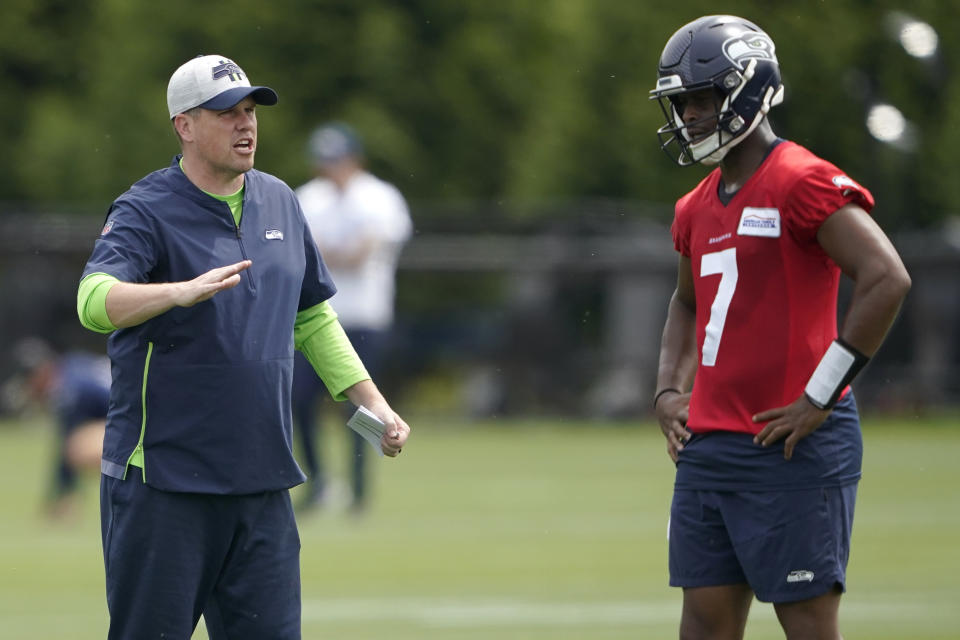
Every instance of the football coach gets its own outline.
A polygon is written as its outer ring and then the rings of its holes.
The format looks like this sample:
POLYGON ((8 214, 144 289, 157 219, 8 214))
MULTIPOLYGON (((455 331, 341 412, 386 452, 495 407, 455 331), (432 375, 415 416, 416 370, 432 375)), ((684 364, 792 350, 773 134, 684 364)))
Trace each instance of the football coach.
POLYGON ((292 454, 290 395, 294 348, 304 353, 335 398, 367 407, 385 424, 382 453, 396 457, 409 436, 409 426, 393 411, 366 372, 327 301, 336 291, 291 189, 281 180, 253 169, 257 143, 257 107, 277 104, 274 89, 252 85, 236 62, 215 54, 187 60, 170 78, 167 93, 168 114, 182 150, 166 168, 148 174, 114 201, 85 268, 78 288, 78 313, 84 327, 107 334, 113 376, 102 458, 101 515, 110 639, 190 638, 202 614, 211 639, 300 639, 299 537, 288 489, 306 480, 292 454))

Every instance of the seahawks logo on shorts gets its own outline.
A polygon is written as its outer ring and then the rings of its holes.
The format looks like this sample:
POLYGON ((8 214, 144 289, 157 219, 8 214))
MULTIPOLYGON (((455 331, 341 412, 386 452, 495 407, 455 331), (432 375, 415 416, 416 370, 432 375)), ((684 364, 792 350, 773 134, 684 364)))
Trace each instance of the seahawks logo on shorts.
POLYGON ((774 45, 772 41, 766 34, 757 32, 746 32, 737 36, 727 39, 722 46, 723 53, 732 63, 740 69, 746 68, 742 61, 755 58, 777 62, 774 45))
POLYGON ((808 582, 812 582, 815 575, 813 571, 807 570, 794 570, 787 575, 786 580, 789 583, 808 582))

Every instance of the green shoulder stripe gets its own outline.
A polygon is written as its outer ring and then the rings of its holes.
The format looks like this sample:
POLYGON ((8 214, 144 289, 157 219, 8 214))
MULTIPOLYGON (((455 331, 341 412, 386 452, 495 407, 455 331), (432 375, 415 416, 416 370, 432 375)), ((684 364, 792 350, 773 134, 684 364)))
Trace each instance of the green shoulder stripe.
POLYGON ((149 342, 144 365, 141 393, 141 399, 142 415, 141 428, 138 442, 127 462, 127 469, 124 473, 125 478, 130 465, 140 468, 143 482, 146 482, 146 473, 143 446, 147 416, 146 395, 150 362, 154 345, 153 342, 149 342))

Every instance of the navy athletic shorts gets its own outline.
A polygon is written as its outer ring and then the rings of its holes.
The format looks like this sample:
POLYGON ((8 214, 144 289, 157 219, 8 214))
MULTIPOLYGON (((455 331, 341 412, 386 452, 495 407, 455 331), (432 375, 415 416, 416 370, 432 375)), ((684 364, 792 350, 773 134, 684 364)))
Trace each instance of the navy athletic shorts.
POLYGON ((836 487, 759 492, 694 490, 675 489, 669 527, 669 557, 670 585, 688 588, 748 583, 760 601, 778 603, 791 602, 817 597, 835 588, 845 591, 845 571, 848 560, 857 484, 836 487))
POLYGON ((202 613, 211 640, 281 640, 300 639, 301 608, 299 562, 300 540, 287 490, 240 496, 162 492, 143 483, 138 469, 132 468, 126 480, 101 476, 101 517, 108 607, 110 614, 109 640, 152 638, 190 639, 202 613))

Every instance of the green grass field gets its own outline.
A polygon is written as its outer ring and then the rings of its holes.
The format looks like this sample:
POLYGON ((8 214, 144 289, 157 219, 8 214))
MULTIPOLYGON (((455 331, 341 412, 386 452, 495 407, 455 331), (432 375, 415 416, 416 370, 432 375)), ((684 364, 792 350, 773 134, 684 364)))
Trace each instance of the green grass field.
MULTIPOLYGON (((650 423, 607 425, 555 421, 467 424, 413 419, 415 434, 399 460, 374 460, 373 505, 360 519, 334 511, 301 518, 304 638, 422 640, 513 639, 656 639, 676 637, 681 592, 666 586, 666 524, 673 472, 658 430, 650 423)), ((960 638, 960 423, 954 420, 900 421, 865 418, 866 459, 857 508, 848 592, 840 614, 846 640, 960 638)), ((104 639, 107 625, 98 524, 96 478, 87 479, 79 520, 71 525, 43 520, 39 507, 54 436, 36 423, 0 423, 0 639, 104 639)), ((746 636, 753 639, 782 637, 770 606, 755 602, 746 636)), ((328 459, 342 459, 339 442, 328 459)), ((201 626, 194 638, 206 638, 201 626)))

